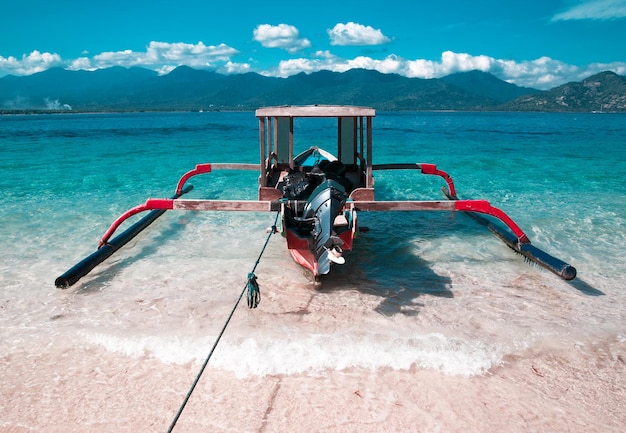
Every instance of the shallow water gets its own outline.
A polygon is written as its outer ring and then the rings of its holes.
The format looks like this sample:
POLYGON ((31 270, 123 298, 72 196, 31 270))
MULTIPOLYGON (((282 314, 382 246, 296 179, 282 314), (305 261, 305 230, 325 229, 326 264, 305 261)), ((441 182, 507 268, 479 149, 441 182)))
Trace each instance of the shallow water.
MULTIPOLYGON (((622 115, 586 114, 439 113, 379 113, 374 122, 374 162, 433 162, 454 177, 459 197, 487 199, 513 217, 537 246, 576 266, 579 277, 570 283, 527 263, 467 216, 442 212, 359 215, 360 224, 370 228, 317 290, 288 255, 282 237, 273 235, 256 271, 263 297, 257 310, 240 304, 175 431, 405 431, 419 425, 418 431, 619 431, 624 422, 626 336, 625 241, 626 118, 622 115)), ((54 289, 54 279, 92 251, 110 223, 125 210, 152 197, 171 196, 180 176, 200 162, 257 162, 257 122, 252 113, 144 113, 22 116, 0 116, 0 184, 4 199, 0 211, 0 324, 1 374, 0 431, 166 431, 244 286, 274 220, 273 214, 168 212, 142 234, 70 289, 54 289)), ((413 172, 376 173, 377 198, 441 198, 442 182, 413 172)), ((256 173, 215 173, 195 178, 189 198, 255 198, 256 173)), ((332 141, 332 136, 312 120, 296 123, 296 143, 303 148, 332 141)))

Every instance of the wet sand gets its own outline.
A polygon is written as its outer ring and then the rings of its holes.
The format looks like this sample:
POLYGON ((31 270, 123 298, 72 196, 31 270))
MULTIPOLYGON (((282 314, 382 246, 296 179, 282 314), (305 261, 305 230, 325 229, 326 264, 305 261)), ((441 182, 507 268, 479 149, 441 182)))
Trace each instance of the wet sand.
MULTIPOLYGON (((175 427, 175 432, 277 432, 288 431, 311 432, 395 432, 408 431, 431 432, 620 432, 626 424, 626 386, 623 343, 612 342, 589 353, 581 349, 563 353, 529 351, 482 376, 466 377, 449 376, 435 371, 413 368, 408 371, 352 369, 332 371, 313 377, 304 374, 257 377, 238 379, 233 374, 207 369, 175 427)), ((55 342, 53 351, 31 356, 20 352, 2 356, 2 395, 0 432, 138 432, 167 431, 198 370, 198 365, 167 365, 153 359, 120 357, 92 347, 61 347, 55 342)))
MULTIPOLYGON (((339 370, 304 371, 292 374, 253 374, 246 377, 209 365, 175 427, 174 432, 407 432, 567 432, 594 433, 621 432, 626 424, 626 341, 622 334, 612 337, 608 335, 580 341, 575 336, 551 344, 550 339, 538 340, 528 348, 510 353, 482 374, 456 375, 414 365, 407 369, 350 367, 339 370)), ((9 348, 4 341, 0 365, 0 432, 159 432, 167 430, 198 372, 202 362, 197 360, 180 364, 160 361, 150 353, 129 356, 108 350, 77 335, 48 332, 56 326, 77 325, 93 314, 87 310, 74 316, 52 315, 43 307, 36 320, 17 325, 15 331, 20 337, 13 340, 9 348)), ((267 293, 266 310, 236 311, 234 324, 226 333, 216 352, 230 344, 252 325, 263 323, 267 331, 272 330, 272 314, 286 306, 278 294, 267 293)), ((20 306, 4 300, 3 313, 18 315, 20 306)), ((242 363, 265 363, 263 354, 256 353, 256 359, 241 359, 242 363)), ((320 305, 309 301, 308 308, 317 316, 320 305)), ((423 310, 421 320, 433 320, 423 310)), ((150 315, 141 319, 148 328, 150 315)), ((203 351, 208 355, 210 344, 203 351)))

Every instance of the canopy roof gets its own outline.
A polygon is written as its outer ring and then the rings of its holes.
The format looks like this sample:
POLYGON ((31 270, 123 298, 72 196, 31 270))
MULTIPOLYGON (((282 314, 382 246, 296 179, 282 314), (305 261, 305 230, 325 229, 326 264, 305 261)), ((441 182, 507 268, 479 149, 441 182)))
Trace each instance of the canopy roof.
POLYGON ((256 110, 256 117, 260 118, 263 117, 358 117, 362 116, 375 117, 375 109, 368 107, 349 106, 337 105, 316 105, 296 106, 284 105, 286 106, 264 107, 256 110))

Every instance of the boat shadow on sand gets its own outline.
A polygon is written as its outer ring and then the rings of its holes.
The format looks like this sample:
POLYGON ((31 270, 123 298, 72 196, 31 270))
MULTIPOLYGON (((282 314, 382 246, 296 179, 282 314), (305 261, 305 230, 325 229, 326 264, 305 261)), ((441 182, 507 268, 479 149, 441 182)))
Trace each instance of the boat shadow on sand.
POLYGON ((137 265, 140 260, 154 256, 165 242, 176 242, 182 235, 181 225, 186 220, 185 215, 178 215, 164 223, 154 225, 160 229, 156 234, 154 232, 150 239, 140 236, 132 240, 126 245, 120 249, 120 253, 114 255, 103 264, 97 265, 91 273, 77 284, 74 290, 75 293, 86 295, 101 291, 111 284, 119 274, 123 272, 126 268, 130 268, 137 265))
POLYGON ((437 274, 432 268, 432 264, 416 255, 415 246, 408 242, 394 242, 395 238, 382 242, 378 236, 364 236, 347 256, 348 262, 342 266, 335 266, 330 274, 324 277, 320 292, 334 292, 344 290, 357 290, 363 294, 378 296, 381 300, 374 310, 385 316, 400 314, 416 317, 425 305, 418 300, 425 296, 430 296, 453 299, 454 295, 450 289, 451 285, 450 277, 437 274))
POLYGON ((604 296, 605 293, 593 287, 587 283, 579 277, 577 279, 566 282, 571 286, 582 293, 588 296, 604 296))
MULTIPOLYGON (((342 266, 335 266, 329 275, 324 276, 322 287, 317 290, 324 292, 347 290, 355 290, 382 298, 375 310, 385 316, 400 314, 417 316, 424 305, 417 299, 430 296, 442 298, 453 298, 451 277, 444 275, 439 275, 434 269, 433 263, 421 258, 416 250, 414 242, 397 234, 393 235, 379 229, 374 228, 358 238, 353 250, 346 254, 347 263, 342 266)), ((559 282, 563 282, 585 295, 593 297, 606 295, 601 291, 579 278, 569 281, 564 281, 555 277, 559 282)), ((455 226, 455 230, 464 230, 469 233, 489 236, 480 225, 475 227, 471 224, 455 226)), ((522 263, 522 266, 531 266, 550 274, 533 264, 522 263)), ((430 224, 434 220, 425 220, 430 224)), ((414 219, 413 223, 420 220, 414 219)), ((445 221, 442 226, 446 226, 445 221)))
MULTIPOLYGON (((376 247, 376 241, 370 241, 358 246, 349 254, 354 263, 334 268, 332 272, 324 278, 322 287, 317 290, 325 294, 343 290, 357 290, 362 293, 379 297, 381 300, 374 310, 385 316, 400 314, 416 317, 425 304, 419 301, 420 298, 431 296, 442 298, 453 298, 454 294, 451 289, 452 281, 450 277, 437 274, 432 268, 432 264, 418 256, 410 244, 399 245, 382 251, 376 247)), ((606 293, 593 287, 581 279, 565 282, 586 296, 602 296, 606 293)))
MULTIPOLYGON (((425 296, 432 296, 442 298, 453 298, 454 294, 450 289, 452 282, 450 277, 437 274, 433 269, 432 263, 420 257, 411 242, 399 235, 392 236, 375 228, 361 235, 353 250, 346 254, 347 264, 340 266, 334 266, 331 273, 325 276, 321 287, 317 289, 321 293, 356 289, 362 293, 376 296, 382 298, 375 310, 385 316, 400 314, 416 316, 424 305, 418 299, 425 296)), ((133 239, 124 249, 126 253, 112 259, 107 264, 96 267, 91 276, 76 287, 75 293, 88 294, 101 291, 125 269, 134 265, 141 259, 154 255, 163 242, 178 242, 182 234, 181 225, 187 218, 183 215, 179 215, 167 223, 161 225, 158 234, 154 234, 150 240, 133 239)), ((566 282, 571 287, 588 296, 603 296, 605 293, 593 287, 580 278, 566 282)))

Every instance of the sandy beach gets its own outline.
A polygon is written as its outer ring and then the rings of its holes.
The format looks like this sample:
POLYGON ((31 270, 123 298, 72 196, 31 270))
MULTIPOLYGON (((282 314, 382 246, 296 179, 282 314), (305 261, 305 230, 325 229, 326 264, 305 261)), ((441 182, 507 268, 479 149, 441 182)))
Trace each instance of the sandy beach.
MULTIPOLYGON (((626 342, 623 336, 591 340, 584 330, 557 341, 543 339, 522 350, 509 354, 482 374, 456 375, 414 365, 406 369, 349 367, 336 370, 326 369, 290 374, 241 374, 209 366, 203 375, 175 427, 175 432, 330 432, 569 432, 592 433, 621 432, 626 422, 626 342)), ((0 431, 7 432, 163 432, 167 430, 201 366, 199 359, 182 364, 162 362, 148 351, 142 355, 129 356, 104 349, 102 344, 87 343, 78 331, 76 336, 45 338, 55 326, 77 326, 91 314, 85 310, 54 314, 42 308, 34 322, 20 324, 21 338, 14 340, 11 347, 2 342, 0 422, 0 431)), ((308 333, 315 322, 319 332, 341 323, 341 318, 326 320, 320 314, 332 316, 324 296, 288 297, 281 290, 269 288, 265 301, 267 309, 248 310, 241 305, 215 354, 233 344, 258 324, 270 328, 281 312, 292 312, 291 319, 308 333)), ((430 321, 438 314, 427 310, 430 305, 450 303, 446 298, 424 298, 420 319, 430 321)), ((18 314, 20 303, 3 299, 2 314, 18 314)), ((241 359, 241 363, 267 363, 266 357, 258 356, 252 359, 241 359)), ((148 323, 151 308, 133 312, 148 323)), ((289 350, 283 349, 285 365, 290 365, 289 350)), ((72 295, 58 294, 48 304, 72 295)), ((370 297, 361 294, 362 306, 371 301, 370 297)), ((210 344, 198 350, 208 354, 210 344)), ((199 303, 184 308, 199 309, 199 303)), ((277 320, 276 326, 281 327, 285 320, 277 320)), ((140 303, 135 296, 129 303, 140 303)))

